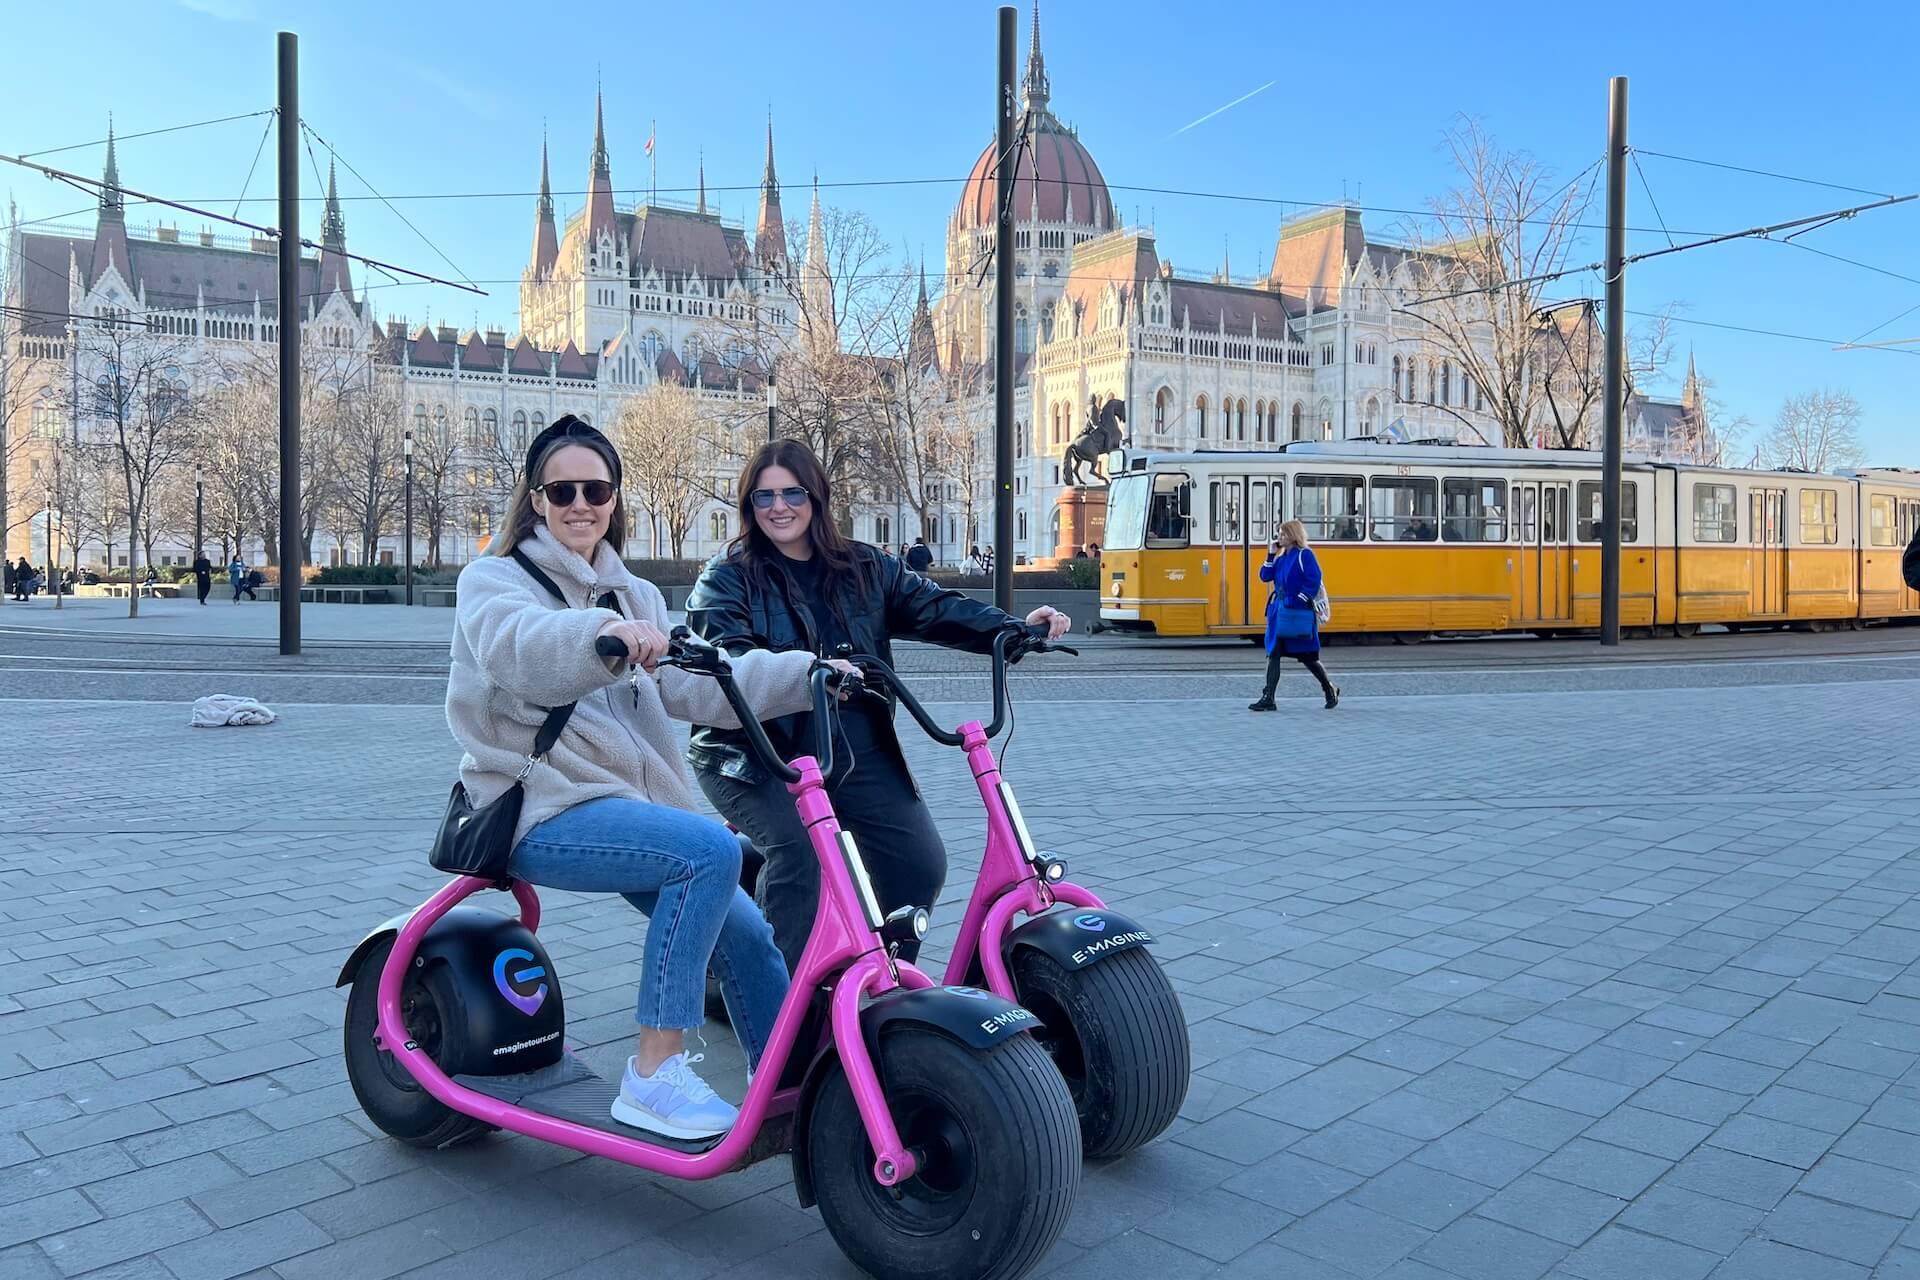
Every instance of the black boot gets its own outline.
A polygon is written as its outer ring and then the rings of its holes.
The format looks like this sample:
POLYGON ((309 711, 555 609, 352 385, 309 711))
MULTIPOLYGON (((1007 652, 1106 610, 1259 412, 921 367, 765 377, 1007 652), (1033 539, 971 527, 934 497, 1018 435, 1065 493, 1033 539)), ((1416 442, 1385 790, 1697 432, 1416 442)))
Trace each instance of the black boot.
POLYGON ((1338 705, 1340 698, 1340 689, 1336 685, 1329 684, 1324 686, 1325 702, 1325 709, 1333 709, 1338 705))
POLYGON ((1248 710, 1256 712, 1275 711, 1277 708, 1271 691, 1264 691, 1259 699, 1248 706, 1248 710))

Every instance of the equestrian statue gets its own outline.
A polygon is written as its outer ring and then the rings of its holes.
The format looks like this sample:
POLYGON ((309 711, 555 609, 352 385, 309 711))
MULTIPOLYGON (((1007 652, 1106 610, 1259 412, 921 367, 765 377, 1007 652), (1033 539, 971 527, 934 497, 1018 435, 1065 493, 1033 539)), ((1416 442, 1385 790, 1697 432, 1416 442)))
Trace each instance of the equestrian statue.
POLYGON ((1110 481, 1102 469, 1102 461, 1108 453, 1127 444, 1122 425, 1127 421, 1124 403, 1116 397, 1110 397, 1102 404, 1097 394, 1090 399, 1089 422, 1066 448, 1062 460, 1062 479, 1065 486, 1079 485, 1081 464, 1088 464, 1093 479, 1104 485, 1110 481))

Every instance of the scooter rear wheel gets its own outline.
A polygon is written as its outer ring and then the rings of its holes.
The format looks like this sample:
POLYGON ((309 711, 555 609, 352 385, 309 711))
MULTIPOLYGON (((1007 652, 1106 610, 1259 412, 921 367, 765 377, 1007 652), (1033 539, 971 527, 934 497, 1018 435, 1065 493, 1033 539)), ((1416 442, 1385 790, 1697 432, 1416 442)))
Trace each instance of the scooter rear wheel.
POLYGON ((894 1188, 882 1187, 873 1176, 874 1157, 844 1072, 836 1066, 811 1111, 806 1154, 820 1212, 831 1234, 850 1259, 872 1275, 904 1274, 923 1280, 1007 1280, 1024 1275, 1048 1253, 1068 1219, 1082 1167, 1071 1099, 1042 1049, 1024 1034, 986 1051, 974 1050, 932 1029, 904 1025, 883 1036, 877 1065, 902 1142, 921 1154, 917 1176, 894 1188))
MULTIPOLYGON (((380 978, 395 941, 389 936, 371 950, 356 972, 348 1003, 343 1035, 349 1081, 364 1111, 383 1132, 407 1144, 427 1148, 442 1148, 478 1137, 494 1126, 454 1111, 427 1093, 390 1052, 377 1048, 373 1040, 378 1026, 377 996, 380 978)), ((455 1005, 439 987, 445 976, 440 966, 431 966, 424 972, 410 972, 402 992, 402 1008, 408 1034, 438 1063, 444 1035, 458 1033, 444 1023, 443 1012, 455 1005)))
POLYGON ((1021 948, 1015 955, 1012 973, 1017 1000, 1045 1024, 1035 1035, 1065 1078, 1079 1117, 1084 1153, 1088 1158, 1110 1158, 1138 1148, 1168 1128, 1185 1100, 1190 1074, 1190 1041, 1176 993, 1150 952, 1140 949, 1121 952, 1083 969, 1070 970, 1037 949, 1021 948))

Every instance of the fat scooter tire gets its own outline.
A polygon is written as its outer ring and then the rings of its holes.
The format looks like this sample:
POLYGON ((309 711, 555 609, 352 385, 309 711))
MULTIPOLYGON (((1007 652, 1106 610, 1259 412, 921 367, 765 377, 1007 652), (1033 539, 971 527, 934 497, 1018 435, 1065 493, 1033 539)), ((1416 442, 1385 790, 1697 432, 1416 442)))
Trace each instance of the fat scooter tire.
POLYGON ((835 1065, 810 1113, 807 1157, 819 1210, 832 1236, 850 1259, 871 1275, 912 1275, 918 1280, 1008 1280, 1025 1275, 1046 1256, 1067 1222, 1081 1174, 1080 1146, 1071 1098, 1043 1050, 1028 1035, 1017 1035, 989 1050, 975 1050, 931 1028, 908 1025, 889 1030, 881 1039, 877 1067, 904 1144, 926 1154, 917 1176, 891 1189, 874 1180, 874 1158, 844 1070, 835 1065))
MULTIPOLYGON (((386 1134, 408 1145, 431 1149, 444 1148, 477 1138, 494 1128, 488 1123, 455 1111, 441 1103, 417 1083, 391 1053, 376 1047, 378 986, 395 939, 387 937, 369 952, 357 970, 349 996, 343 1034, 347 1071, 355 1096, 369 1118, 386 1134)), ((445 976, 440 966, 432 966, 422 975, 409 974, 402 996, 408 1030, 436 1061, 444 1022, 441 1012, 454 1005, 440 986, 445 976)))
POLYGON ((1015 955, 1012 973, 1016 998, 1045 1024, 1034 1035, 1054 1060, 1075 1103, 1086 1158, 1110 1158, 1136 1149, 1164 1131, 1179 1112, 1188 1091, 1191 1055, 1187 1026, 1175 991, 1150 952, 1140 949, 1121 952, 1083 969, 1070 970, 1037 949, 1021 948, 1015 955))

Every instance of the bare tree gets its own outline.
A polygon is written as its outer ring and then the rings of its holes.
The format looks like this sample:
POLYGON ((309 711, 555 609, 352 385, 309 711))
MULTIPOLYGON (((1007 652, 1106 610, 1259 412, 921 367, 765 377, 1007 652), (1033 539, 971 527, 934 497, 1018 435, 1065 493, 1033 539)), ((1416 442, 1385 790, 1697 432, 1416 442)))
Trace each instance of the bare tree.
POLYGON ((441 567, 443 538, 456 515, 461 500, 455 461, 458 448, 449 428, 437 424, 424 432, 416 432, 414 443, 414 497, 419 506, 421 529, 426 538, 427 563, 434 568, 441 567))
POLYGON ((700 510, 713 498, 718 436, 725 430, 718 416, 691 389, 671 384, 657 384, 624 402, 614 425, 614 442, 620 453, 625 479, 649 521, 656 556, 662 532, 675 560, 682 557, 686 538, 700 510))
POLYGON ((927 352, 916 350, 913 339, 914 313, 896 304, 880 316, 874 328, 875 337, 896 355, 870 358, 866 363, 874 371, 869 387, 871 491, 889 495, 913 512, 916 531, 925 531, 942 510, 947 483, 961 481, 972 435, 961 407, 927 352))
POLYGON ((241 553, 241 543, 249 531, 261 539, 268 563, 278 563, 277 422, 277 388, 255 369, 252 376, 243 376, 214 388, 203 400, 196 460, 203 471, 208 526, 215 531, 224 559, 241 553))
POLYGON ((337 418, 330 490, 344 529, 335 530, 337 539, 351 529, 357 542, 360 562, 370 564, 377 557, 380 538, 389 526, 401 500, 404 486, 402 413, 397 378, 391 368, 376 358, 358 368, 358 385, 343 396, 337 418))
POLYGON ((1852 393, 1828 389, 1789 397, 1783 404, 1774 425, 1760 445, 1761 458, 1770 466, 1822 473, 1857 464, 1862 454, 1858 428, 1864 411, 1852 393))
MULTIPOLYGON (((1528 447, 1543 417, 1548 379, 1542 363, 1558 343, 1546 298, 1550 276, 1567 268, 1579 223, 1592 193, 1584 173, 1562 186, 1528 153, 1503 149, 1476 121, 1462 120, 1446 136, 1445 143, 1459 175, 1459 185, 1431 200, 1429 222, 1409 230, 1413 249, 1401 267, 1404 294, 1398 308, 1418 333, 1430 372, 1435 362, 1470 380, 1508 447, 1528 447)), ((1571 363, 1585 367, 1593 351, 1590 337, 1568 354, 1571 363)), ((1412 398, 1436 400, 1417 379, 1412 398)), ((1565 434, 1578 433, 1578 420, 1568 419, 1565 434)), ((1470 422, 1449 404, 1445 411, 1470 422)))
MULTIPOLYGON (((86 448, 104 450, 121 485, 129 531, 141 529, 145 511, 165 473, 192 455, 196 404, 189 393, 189 379, 194 373, 194 350, 177 338, 151 333, 146 326, 116 314, 85 319, 76 329, 80 404, 71 407, 77 412, 84 410, 94 425, 83 437, 86 448)), ((137 540, 129 536, 128 578, 138 578, 141 557, 137 540)), ((138 592, 128 591, 128 617, 138 616, 138 592)))

